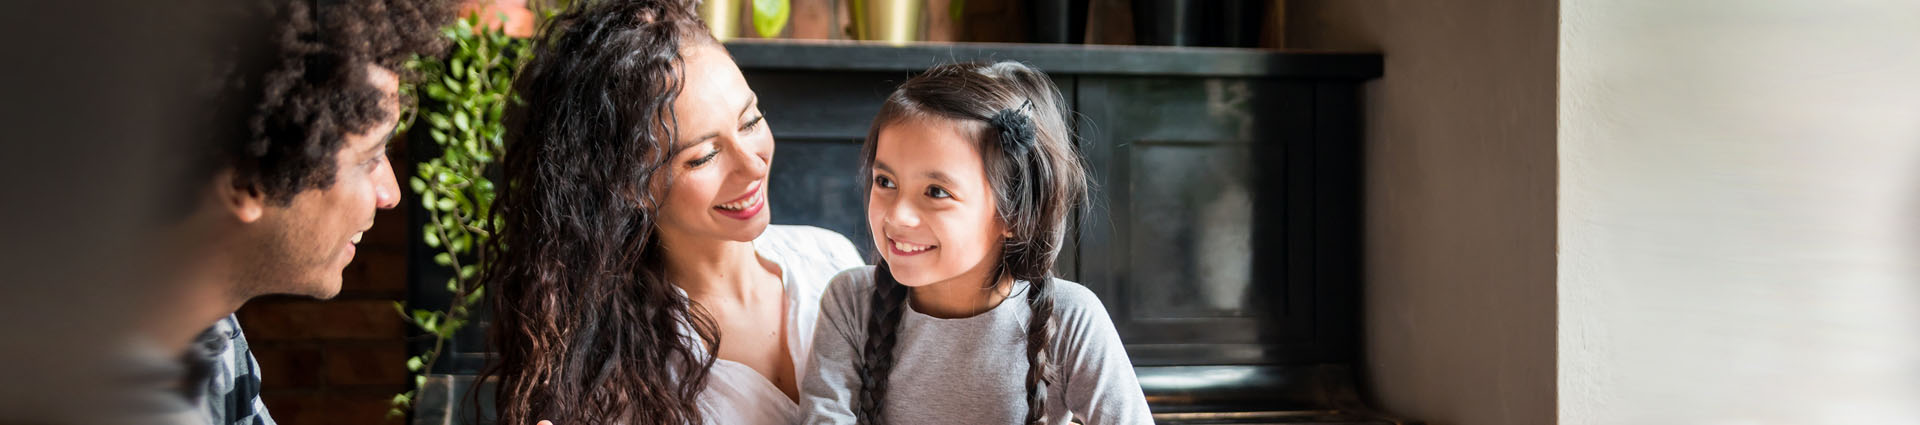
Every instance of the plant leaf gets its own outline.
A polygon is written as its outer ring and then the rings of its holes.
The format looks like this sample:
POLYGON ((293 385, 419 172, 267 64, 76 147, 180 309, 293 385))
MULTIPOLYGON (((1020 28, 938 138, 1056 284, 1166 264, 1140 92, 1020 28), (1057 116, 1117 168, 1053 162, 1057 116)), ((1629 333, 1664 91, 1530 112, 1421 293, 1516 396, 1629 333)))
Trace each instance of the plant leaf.
POLYGON ((773 38, 780 35, 789 19, 790 11, 790 0, 752 0, 753 23, 759 35, 763 38, 773 38))
POLYGON ((466 303, 470 305, 478 302, 483 296, 485 287, 476 286, 472 292, 466 297, 466 303))

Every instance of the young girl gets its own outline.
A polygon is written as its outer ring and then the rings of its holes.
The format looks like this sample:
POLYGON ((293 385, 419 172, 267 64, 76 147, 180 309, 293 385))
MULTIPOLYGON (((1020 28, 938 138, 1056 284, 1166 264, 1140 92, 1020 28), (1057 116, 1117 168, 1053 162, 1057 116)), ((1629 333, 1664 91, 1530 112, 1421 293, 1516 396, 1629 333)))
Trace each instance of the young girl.
POLYGON ((909 80, 889 96, 875 120, 863 150, 870 228, 881 257, 877 266, 847 270, 834 278, 823 298, 813 360, 802 389, 808 423, 992 423, 1063 424, 1073 419, 1086 424, 1151 423, 1150 413, 1118 335, 1099 300, 1082 285, 1051 277, 1070 212, 1087 196, 1086 178, 1067 128, 1061 95, 1044 75, 1016 62, 941 65, 909 80))

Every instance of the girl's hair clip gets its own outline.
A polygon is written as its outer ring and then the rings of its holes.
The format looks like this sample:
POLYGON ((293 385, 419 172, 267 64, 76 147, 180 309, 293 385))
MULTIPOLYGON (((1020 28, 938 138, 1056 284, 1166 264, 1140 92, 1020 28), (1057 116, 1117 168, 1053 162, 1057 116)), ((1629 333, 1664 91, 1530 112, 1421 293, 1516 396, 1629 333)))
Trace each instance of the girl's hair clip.
POLYGON ((988 123, 992 126, 1002 149, 1015 158, 1023 156, 1037 142, 1037 132, 1032 120, 1025 111, 1031 109, 1031 101, 1027 100, 1018 108, 1003 109, 988 119, 988 123))

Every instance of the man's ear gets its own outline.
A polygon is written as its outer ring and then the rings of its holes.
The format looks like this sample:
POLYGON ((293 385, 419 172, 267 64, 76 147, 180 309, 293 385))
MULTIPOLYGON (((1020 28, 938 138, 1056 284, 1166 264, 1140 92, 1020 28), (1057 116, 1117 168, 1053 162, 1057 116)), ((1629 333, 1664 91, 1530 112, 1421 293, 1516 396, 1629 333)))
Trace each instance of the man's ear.
POLYGON ((257 221, 264 213, 267 201, 265 193, 255 184, 238 179, 233 170, 229 169, 224 171, 215 179, 214 188, 217 198, 223 208, 242 223, 252 223, 257 221))

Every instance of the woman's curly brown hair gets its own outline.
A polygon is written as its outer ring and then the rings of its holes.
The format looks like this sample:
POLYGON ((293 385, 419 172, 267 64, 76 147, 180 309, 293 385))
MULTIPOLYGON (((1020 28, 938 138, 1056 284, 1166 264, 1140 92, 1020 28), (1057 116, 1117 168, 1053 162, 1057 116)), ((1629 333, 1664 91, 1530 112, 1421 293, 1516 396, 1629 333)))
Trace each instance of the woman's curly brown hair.
POLYGON ((272 202, 283 205, 303 190, 328 188, 333 182, 336 155, 348 135, 371 130, 377 124, 390 118, 380 105, 385 95, 369 81, 368 65, 376 65, 394 72, 406 81, 410 76, 403 64, 414 55, 437 56, 447 44, 439 29, 452 20, 453 4, 444 0, 272 0, 259 10, 269 15, 273 24, 267 31, 263 73, 242 77, 258 81, 249 85, 259 97, 247 114, 245 135, 226 147, 224 153, 235 172, 235 185, 256 188, 272 202))

